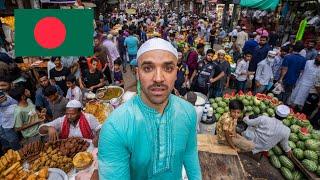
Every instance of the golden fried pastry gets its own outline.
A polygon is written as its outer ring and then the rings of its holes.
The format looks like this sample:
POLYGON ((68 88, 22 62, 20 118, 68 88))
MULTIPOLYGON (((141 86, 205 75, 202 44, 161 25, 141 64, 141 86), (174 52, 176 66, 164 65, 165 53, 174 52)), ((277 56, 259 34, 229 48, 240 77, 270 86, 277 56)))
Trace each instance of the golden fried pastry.
POLYGON ((87 152, 81 152, 77 153, 73 159, 73 164, 75 167, 79 169, 88 167, 92 162, 93 161, 93 157, 91 153, 87 152))
POLYGON ((49 168, 46 167, 42 168, 39 172, 38 176, 40 177, 38 178, 47 178, 48 176, 48 169, 49 168))
POLYGON ((29 180, 36 180, 37 178, 38 177, 34 174, 32 174, 26 179, 29 180))

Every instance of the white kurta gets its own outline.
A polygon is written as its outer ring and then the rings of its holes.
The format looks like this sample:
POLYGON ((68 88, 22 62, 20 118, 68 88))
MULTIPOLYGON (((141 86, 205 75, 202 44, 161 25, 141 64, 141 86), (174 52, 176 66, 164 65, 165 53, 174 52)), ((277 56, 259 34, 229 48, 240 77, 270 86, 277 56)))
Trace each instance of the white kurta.
POLYGON ((316 66, 314 63, 315 60, 308 60, 306 63, 304 70, 300 78, 299 78, 293 91, 290 98, 290 104, 293 104, 303 106, 307 98, 310 91, 310 90, 314 84, 316 76, 316 75, 320 73, 320 66, 316 66))

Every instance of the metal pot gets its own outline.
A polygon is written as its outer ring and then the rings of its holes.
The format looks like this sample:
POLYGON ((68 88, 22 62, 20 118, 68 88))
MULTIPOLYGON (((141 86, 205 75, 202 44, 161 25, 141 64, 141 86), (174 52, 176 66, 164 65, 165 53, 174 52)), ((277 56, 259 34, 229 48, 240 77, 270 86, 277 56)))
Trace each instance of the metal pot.
POLYGON ((113 99, 117 99, 113 101, 116 101, 121 102, 123 94, 124 94, 124 89, 118 86, 106 86, 102 88, 99 88, 96 93, 96 97, 99 101, 100 100, 105 103, 109 103, 111 100, 112 99, 108 100, 105 100, 101 99, 101 94, 105 93, 107 90, 112 88, 115 89, 120 89, 121 93, 120 96, 112 98, 113 99))

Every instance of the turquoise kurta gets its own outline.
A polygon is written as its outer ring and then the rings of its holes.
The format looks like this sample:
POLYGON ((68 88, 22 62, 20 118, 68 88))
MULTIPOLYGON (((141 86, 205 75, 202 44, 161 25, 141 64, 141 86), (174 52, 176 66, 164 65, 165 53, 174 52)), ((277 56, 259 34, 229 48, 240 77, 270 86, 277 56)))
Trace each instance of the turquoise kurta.
POLYGON ((196 113, 194 108, 191 104, 176 96, 170 94, 168 104, 162 115, 142 102, 141 96, 136 96, 115 110, 109 117, 100 132, 98 153, 99 171, 99 178, 116 180, 125 179, 135 179, 139 180, 150 179, 177 180, 182 178, 182 166, 184 164, 189 180, 201 179, 201 174, 198 156, 196 133, 196 113))

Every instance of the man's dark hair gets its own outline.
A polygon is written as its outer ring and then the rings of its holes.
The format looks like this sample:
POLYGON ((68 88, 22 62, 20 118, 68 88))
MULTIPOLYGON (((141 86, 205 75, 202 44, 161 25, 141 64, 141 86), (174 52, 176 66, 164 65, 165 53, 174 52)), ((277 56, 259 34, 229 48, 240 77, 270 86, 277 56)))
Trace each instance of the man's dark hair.
POLYGON ((199 43, 196 48, 199 49, 200 49, 204 48, 204 44, 203 43, 199 43))
POLYGON ((60 61, 61 59, 61 57, 59 56, 54 56, 52 57, 51 58, 51 62, 53 62, 58 58, 60 61))
POLYGON ((122 64, 120 59, 118 59, 114 61, 114 65, 115 64, 120 66, 122 64))
POLYGON ((11 83, 11 81, 9 77, 10 76, 0 76, 0 82, 4 82, 11 83))
POLYGON ((252 56, 253 55, 252 52, 246 51, 246 53, 245 51, 243 55, 245 55, 243 56, 250 55, 252 56))
POLYGON ((22 98, 23 95, 24 97, 25 91, 26 88, 23 86, 16 86, 15 88, 10 90, 8 93, 12 98, 19 102, 22 98))
POLYGON ((289 47, 287 46, 283 46, 282 48, 281 46, 281 51, 288 53, 289 53, 289 47))
POLYGON ((282 120, 286 118, 283 117, 278 116, 280 115, 275 114, 275 118, 282 121, 282 120))
POLYGON ((66 81, 67 82, 75 83, 76 81, 76 77, 73 75, 71 74, 67 76, 66 81))
POLYGON ((44 92, 44 96, 47 97, 48 97, 57 93, 57 88, 54 86, 51 85, 49 86, 46 88, 45 88, 44 92))
POLYGON ((229 103, 229 109, 232 110, 239 110, 243 111, 244 107, 243 103, 241 102, 243 101, 237 100, 231 100, 229 103))
POLYGON ((122 35, 124 31, 123 30, 119 30, 119 35, 122 35))
POLYGON ((47 72, 42 71, 39 71, 38 75, 39 73, 39 78, 46 77, 44 76, 48 77, 48 76, 47 72))
POLYGON ((206 54, 213 53, 211 54, 215 54, 215 51, 212 49, 208 49, 206 52, 206 54))
POLYGON ((297 41, 293 47, 293 51, 296 52, 300 52, 303 48, 304 50, 304 45, 302 41, 297 41))
POLYGON ((261 36, 260 39, 262 38, 266 38, 264 39, 268 40, 268 36, 261 36))

